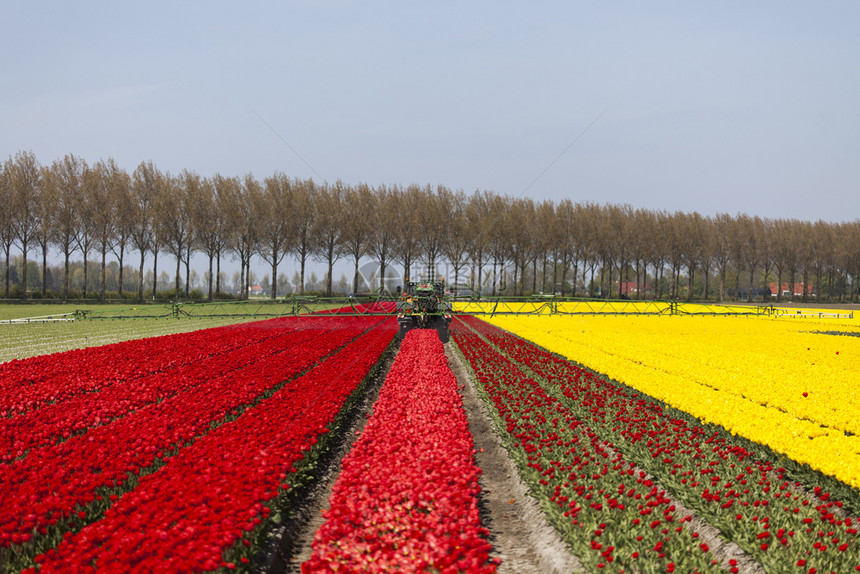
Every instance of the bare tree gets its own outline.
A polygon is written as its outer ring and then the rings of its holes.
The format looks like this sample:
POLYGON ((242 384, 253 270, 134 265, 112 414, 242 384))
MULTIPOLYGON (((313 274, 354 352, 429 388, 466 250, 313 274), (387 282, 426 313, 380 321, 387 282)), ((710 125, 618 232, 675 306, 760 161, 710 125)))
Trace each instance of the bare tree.
POLYGON ((277 270, 279 264, 290 249, 294 234, 293 218, 294 214, 292 209, 293 199, 292 183, 284 173, 279 173, 265 179, 262 193, 257 196, 260 205, 256 206, 258 215, 257 224, 260 241, 260 256, 271 265, 272 277, 271 299, 275 299, 277 295, 277 270))
POLYGON ((446 211, 447 219, 444 232, 446 236, 443 246, 443 252, 454 270, 454 280, 452 288, 456 291, 459 285, 460 270, 466 265, 468 249, 470 245, 469 236, 469 228, 466 214, 468 201, 464 192, 460 190, 449 194, 445 200, 448 207, 446 211))
POLYGON ((144 267, 146 252, 151 251, 154 257, 153 272, 152 297, 156 299, 158 274, 157 269, 158 255, 161 249, 161 235, 156 218, 156 213, 158 198, 164 186, 164 177, 158 169, 150 161, 141 163, 133 173, 132 194, 133 204, 132 229, 131 236, 135 249, 140 253, 138 299, 143 301, 144 285, 144 267))
POLYGON ((177 177, 166 174, 164 179, 165 184, 157 196, 156 204, 157 222, 158 230, 164 241, 164 250, 175 257, 176 265, 174 279, 174 296, 179 299, 181 291, 181 265, 185 252, 186 245, 191 239, 191 226, 190 215, 187 207, 185 177, 191 175, 186 172, 177 177))
POLYGON ((652 250, 651 238, 656 224, 656 218, 653 212, 639 208, 633 214, 633 227, 630 239, 632 245, 631 254, 634 263, 636 280, 636 299, 642 299, 645 294, 647 278, 647 268, 650 254, 652 250))
POLYGON ((629 204, 619 206, 609 206, 606 214, 611 235, 610 244, 614 250, 614 259, 618 262, 619 272, 619 280, 618 299, 622 297, 622 286, 629 278, 627 274, 633 248, 633 209, 629 204))
POLYGON ((726 285, 728 266, 731 259, 731 236, 733 224, 733 219, 728 214, 722 213, 714 217, 712 231, 714 238, 714 248, 716 268, 720 278, 719 293, 719 301, 723 303, 726 293, 726 285))
POLYGON ((77 197, 77 203, 76 210, 78 218, 77 246, 83 257, 83 281, 82 296, 86 299, 89 286, 89 271, 88 257, 96 242, 96 213, 98 208, 96 199, 94 196, 95 190, 98 186, 99 175, 95 167, 84 165, 81 192, 77 197))
POLYGON ((443 186, 438 186, 435 191, 428 185, 416 196, 417 206, 417 211, 420 215, 417 237, 417 243, 420 249, 421 257, 426 263, 428 275, 432 278, 436 275, 437 260, 441 257, 446 236, 446 213, 452 192, 443 186))
POLYGON ((117 223, 116 214, 117 209, 116 196, 114 188, 115 173, 119 173, 119 169, 112 158, 106 162, 98 161, 89 172, 89 179, 87 187, 88 201, 91 207, 90 214, 92 220, 91 227, 94 239, 101 255, 99 285, 99 299, 104 302, 106 295, 106 266, 107 252, 113 248, 117 223))
POLYGON ((217 173, 212 182, 214 194, 214 204, 206 207, 214 211, 208 219, 209 224, 206 228, 206 236, 204 240, 206 246, 204 250, 210 258, 210 274, 209 299, 212 300, 211 287, 212 256, 214 255, 216 267, 215 276, 215 298, 221 298, 221 256, 229 249, 235 234, 234 219, 231 214, 234 198, 240 196, 241 183, 237 177, 226 178, 217 173))
MULTIPOLYGON (((465 214, 468 231, 468 252, 471 260, 473 277, 477 279, 477 294, 481 294, 483 290, 483 268, 490 251, 492 228, 489 221, 494 194, 486 190, 482 191, 476 190, 469 199, 465 214)), ((475 290, 475 284, 470 285, 475 290)))
POLYGON ((339 180, 333 185, 327 184, 320 188, 316 198, 317 218, 313 233, 314 239, 313 253, 317 260, 327 263, 326 296, 332 296, 332 276, 334 263, 342 256, 342 239, 344 216, 344 197, 346 193, 346 186, 339 180))
POLYGON ((300 276, 299 293, 304 295, 305 287, 305 269, 307 260, 312 254, 314 246, 315 232, 317 214, 316 210, 318 189, 312 179, 301 181, 295 181, 293 188, 293 211, 295 228, 294 232, 295 238, 293 248, 293 253, 300 266, 300 276))
POLYGON ((681 249, 681 260, 687 269, 687 302, 692 301, 694 281, 696 269, 700 266, 702 258, 702 246, 704 239, 704 229, 701 215, 696 212, 690 214, 676 213, 677 222, 681 249))
POLYGON ((367 184, 359 184, 349 188, 345 191, 343 200, 345 205, 341 238, 344 253, 350 256, 354 264, 354 269, 352 287, 352 292, 356 293, 359 289, 359 260, 368 253, 368 249, 374 232, 373 226, 374 222, 372 217, 374 208, 373 193, 367 184))
POLYGON ((572 253, 572 263, 574 268, 573 293, 575 297, 576 273, 577 262, 582 261, 582 277, 583 287, 591 298, 595 296, 595 273, 600 255, 600 246, 601 240, 598 232, 601 220, 600 207, 592 202, 588 202, 584 204, 576 204, 573 214, 573 234, 569 239, 573 242, 572 253), (591 278, 586 279, 589 273, 591 278))
POLYGON ((132 238, 134 223, 134 211, 135 207, 131 184, 131 178, 126 171, 118 168, 111 159, 109 167, 110 178, 109 187, 112 207, 111 212, 114 219, 114 229, 111 249, 118 261, 118 275, 117 286, 119 299, 123 299, 124 277, 124 257, 132 238))
POLYGON ((533 227, 534 241, 535 246, 534 261, 535 266, 534 271, 532 291, 537 292, 537 261, 541 259, 541 280, 540 292, 546 291, 547 282, 547 269, 550 258, 553 262, 553 269, 557 267, 558 256, 560 248, 559 241, 558 222, 555 210, 555 205, 549 201, 543 201, 537 206, 535 223, 533 227))
POLYGON ((397 228, 400 219, 391 215, 396 213, 395 208, 397 196, 400 192, 399 187, 387 187, 383 185, 376 189, 372 196, 369 218, 371 225, 371 233, 368 241, 367 252, 378 260, 380 267, 379 271, 380 283, 380 292, 384 292, 386 288, 385 280, 388 263, 395 249, 395 244, 397 237, 397 228))
POLYGON ((191 269, 190 265, 193 254, 197 247, 197 241, 194 214, 197 204, 203 201, 203 194, 209 191, 208 187, 204 185, 203 180, 199 174, 184 169, 178 180, 184 220, 188 231, 181 257, 182 262, 185 266, 185 299, 189 298, 191 286, 191 269))
POLYGON ((191 217, 196 245, 208 257, 207 290, 207 297, 210 302, 213 298, 213 263, 220 244, 222 233, 221 215, 217 203, 216 187, 212 180, 205 178, 199 181, 200 195, 191 207, 191 217))
POLYGON ((233 232, 232 249, 240 259, 240 299, 248 299, 250 283, 250 264, 252 256, 258 250, 257 215, 255 207, 261 204, 260 196, 263 192, 261 184, 249 173, 244 178, 243 184, 235 189, 236 194, 232 196, 229 208, 230 222, 233 232))
POLYGON ((513 285, 513 295, 523 294, 523 277, 527 262, 531 260, 531 255, 534 251, 534 239, 532 230, 534 225, 535 210, 533 200, 525 198, 517 198, 510 201, 507 207, 505 222, 505 231, 507 238, 507 248, 514 266, 513 285))
POLYGON ((510 253, 510 238, 506 233, 506 219, 510 202, 510 198, 493 195, 492 202, 487 222, 491 229, 490 238, 490 255, 493 262, 491 295, 495 297, 498 291, 506 291, 508 286, 501 283, 504 275, 504 268, 510 253))
MULTIPOLYGON (((9 298, 10 292, 10 280, 11 276, 10 261, 10 252, 15 240, 14 219, 13 209, 0 209, 0 243, 3 247, 5 258, 4 270, 5 284, 4 298, 9 298)), ((0 167, 0 205, 13 206, 12 180, 12 161, 10 157, 0 167)))
POLYGON ((21 248, 23 258, 22 281, 22 298, 26 299, 28 290, 28 265, 27 256, 39 225, 40 212, 39 208, 40 186, 40 167, 33 152, 17 152, 11 172, 11 204, 13 216, 13 223, 15 235, 21 248))
POLYGON ((70 256, 76 249, 78 243, 79 223, 79 209, 84 183, 84 176, 86 165, 83 160, 70 154, 52 164, 54 186, 51 192, 51 209, 50 216, 54 224, 54 242, 61 250, 64 256, 63 302, 68 300, 70 272, 70 256))
POLYGON ((398 213, 398 224, 395 245, 394 257, 403 264, 404 271, 403 276, 405 282, 411 278, 411 268, 420 254, 419 237, 421 230, 420 215, 422 189, 417 185, 412 184, 393 197, 394 213, 398 213))
MULTIPOLYGON (((577 259, 578 249, 582 246, 577 239, 577 233, 576 209, 573 203, 568 199, 562 199, 556 208, 556 222, 554 231, 557 236, 556 242, 556 251, 553 278, 553 294, 557 285, 562 298, 565 293, 568 272, 573 262, 577 259), (558 270, 562 271, 560 281, 558 279, 558 270)), ((576 291, 576 271, 574 271, 572 294, 575 296, 576 291)))

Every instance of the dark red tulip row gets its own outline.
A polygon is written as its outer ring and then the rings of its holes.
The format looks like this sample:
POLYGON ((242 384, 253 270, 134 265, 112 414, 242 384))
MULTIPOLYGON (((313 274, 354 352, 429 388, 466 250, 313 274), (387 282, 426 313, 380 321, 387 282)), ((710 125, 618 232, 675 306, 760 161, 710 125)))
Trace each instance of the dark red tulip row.
MULTIPOLYGON (((237 566, 224 560, 225 552, 234 547, 245 548, 248 538, 271 513, 269 504, 289 487, 289 474, 294 464, 304 456, 331 424, 345 402, 377 362, 396 332, 396 325, 380 319, 350 319, 355 322, 373 322, 378 326, 351 342, 347 346, 300 377, 290 381, 265 400, 180 450, 157 471, 141 478, 136 488, 122 496, 105 514, 103 518, 66 537, 57 548, 35 558, 42 572, 125 572, 132 571, 163 572, 196 572, 237 566)), ((270 364, 260 369, 245 369, 243 386, 258 378, 267 379, 276 365, 270 364)), ((335 338, 341 331, 332 331, 335 338)), ((288 362, 296 359, 283 357, 288 362)))
MULTIPOLYGON (((161 459, 210 431, 212 427, 257 401, 276 386, 297 375, 383 320, 379 319, 335 318, 314 320, 309 329, 286 329, 280 338, 267 339, 264 348, 246 347, 245 369, 220 372, 210 370, 204 363, 195 373, 184 372, 183 377, 175 378, 170 370, 159 375, 167 381, 174 381, 185 389, 103 425, 94 427, 61 443, 32 450, 27 457, 1 467, 0 486, 4 501, 0 508, 0 547, 25 544, 35 535, 46 535, 50 527, 72 520, 86 519, 89 505, 101 506, 99 499, 104 489, 128 489, 127 484, 147 468, 161 464, 161 459), (193 384, 186 384, 189 377, 194 379, 193 384)), ((269 332, 273 325, 263 321, 261 329, 269 332)))
MULTIPOLYGON (((805 568, 801 571, 838 572, 860 569, 860 541, 857 536, 857 519, 844 516, 840 503, 818 487, 810 498, 786 477, 786 470, 758 457, 723 430, 698 426, 692 418, 671 414, 648 397, 601 378, 512 335, 475 319, 465 318, 454 325, 455 338, 488 389, 514 374, 539 386, 549 397, 550 408, 542 406, 518 416, 511 414, 510 427, 558 417, 560 408, 572 418, 560 417, 564 427, 588 425, 595 440, 602 441, 607 454, 620 453, 639 468, 645 470, 661 486, 753 556, 767 569, 805 568)), ((552 449, 539 444, 528 455, 530 465, 538 464, 547 471, 559 468, 552 449)), ((551 497, 568 496, 564 480, 555 484, 551 497)), ((512 398, 515 410, 526 410, 526 399, 512 398)), ((605 488, 601 498, 622 500, 605 488)), ((607 530, 599 528, 603 541, 596 541, 606 547, 607 530)), ((737 570, 736 564, 725 565, 731 570, 737 570)), ((645 553, 633 545, 639 557, 645 553)))
POLYGON ((473 444, 456 379, 448 366, 443 347, 435 331, 413 330, 405 336, 398 355, 387 377, 366 427, 343 463, 330 500, 331 508, 323 513, 327 520, 314 536, 312 557, 302 565, 302 572, 494 572, 496 565, 488 556, 487 531, 481 527, 478 506, 480 469, 475 466, 473 444))
POLYGON ((460 323, 454 325, 454 338, 494 406, 499 419, 506 429, 508 445, 525 478, 539 498, 550 503, 542 505, 551 520, 577 553, 587 569, 662 571, 715 572, 719 570, 713 563, 714 557, 705 549, 698 547, 692 532, 682 526, 690 518, 677 512, 667 495, 644 475, 634 470, 634 465, 599 436, 589 424, 576 416, 565 404, 491 344, 460 323))

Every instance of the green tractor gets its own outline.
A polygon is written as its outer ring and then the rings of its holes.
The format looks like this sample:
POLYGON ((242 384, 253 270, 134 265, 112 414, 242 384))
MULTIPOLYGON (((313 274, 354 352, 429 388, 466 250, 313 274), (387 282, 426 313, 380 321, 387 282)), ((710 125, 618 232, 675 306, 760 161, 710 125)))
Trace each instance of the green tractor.
POLYGON ((405 288, 397 304, 398 323, 401 337, 409 330, 415 328, 429 328, 436 329, 443 343, 447 343, 449 339, 448 325, 451 320, 451 306, 445 295, 445 280, 435 281, 413 282, 406 279, 405 288))

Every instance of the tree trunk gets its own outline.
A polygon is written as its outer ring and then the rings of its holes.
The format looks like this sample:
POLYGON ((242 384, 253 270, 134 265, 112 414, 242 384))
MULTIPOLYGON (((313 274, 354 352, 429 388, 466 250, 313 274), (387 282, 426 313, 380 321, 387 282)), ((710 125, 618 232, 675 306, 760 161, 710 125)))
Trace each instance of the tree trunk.
POLYGON ((208 276, 208 280, 207 297, 210 303, 213 299, 213 294, 212 290, 213 278, 212 274, 213 272, 213 265, 214 253, 210 252, 209 256, 208 267, 209 274, 208 276))
POLYGON ((271 290, 271 299, 274 300, 277 298, 277 263, 275 253, 273 253, 272 273, 271 290))
POLYGON ((216 252, 216 262, 215 295, 216 299, 220 299, 221 295, 221 286, 220 267, 221 251, 219 248, 216 252))
MULTIPOLYGON (((564 293, 566 281, 567 271, 567 266, 565 263, 562 268, 562 275, 560 289, 560 296, 564 298, 564 293)), ((555 276, 554 279, 553 293, 554 293, 555 285, 555 276)), ((574 286, 575 284, 575 270, 574 272, 574 286)))
POLYGON ((27 257, 28 245, 28 241, 25 239, 22 243, 23 267, 22 274, 22 299, 27 299, 28 281, 28 264, 27 257))
POLYGON ((518 277, 519 268, 518 261, 515 256, 513 260, 514 265, 513 284, 513 295, 516 296, 517 294, 517 288, 519 276, 518 277))
POLYGON ((245 299, 248 300, 250 299, 250 259, 251 257, 249 253, 248 260, 246 266, 246 274, 244 283, 245 299))
POLYGON ((145 250, 141 250, 140 253, 139 281, 138 290, 138 298, 142 303, 144 296, 143 294, 144 290, 144 270, 145 254, 145 250))
POLYGON ((236 286, 239 290, 239 300, 244 300, 245 270, 245 260, 244 255, 240 253, 240 271, 239 284, 236 286))
POLYGON ((48 247, 47 242, 42 245, 42 292, 43 298, 47 296, 47 255, 48 247))
POLYGON ((333 273, 333 255, 332 253, 333 249, 329 250, 328 264, 328 268, 326 286, 326 297, 332 297, 333 273))
POLYGON ((808 270, 804 267, 803 276, 803 287, 802 302, 806 303, 808 299, 807 294, 809 289, 808 286, 808 270))
POLYGON ((155 300, 157 296, 157 280, 158 282, 157 265, 158 251, 154 249, 154 257, 153 280, 153 287, 152 300, 155 300))
POLYGON ((354 270, 353 287, 352 291, 354 295, 358 292, 359 270, 359 259, 360 258, 356 257, 354 263, 354 270))
POLYGON ((493 275, 492 296, 494 297, 496 296, 497 288, 497 262, 498 262, 497 258, 494 258, 493 265, 493 275))
POLYGON ((70 253, 68 249, 66 249, 64 255, 64 276, 63 299, 64 303, 68 301, 69 279, 69 265, 70 253))
POLYGON ((593 299, 594 295, 594 280, 596 261, 592 261, 589 288, 589 294, 593 299))
POLYGON ((87 298, 88 276, 88 269, 87 250, 83 250, 83 279, 82 298, 85 299, 87 298))
POLYGON ((185 298, 188 299, 190 298, 190 268, 191 248, 190 243, 186 250, 186 257, 185 261, 186 269, 185 294, 185 298))
POLYGON ((688 288, 687 301, 692 303, 693 293, 694 277, 695 271, 695 267, 691 266, 689 270, 688 284, 688 288))
POLYGON ((11 245, 7 244, 5 247, 5 290, 4 297, 8 299, 10 292, 10 251, 11 245))
POLYGON ((300 289, 300 294, 304 294, 305 290, 305 271, 306 257, 303 253, 300 259, 300 272, 301 276, 300 289))
POLYGON ((175 284, 174 296, 174 300, 178 300, 180 292, 180 276, 181 254, 181 248, 177 250, 176 261, 175 284))
POLYGON ((119 268, 118 285, 118 296, 121 301, 123 298, 123 283, 124 275, 123 271, 124 251, 124 245, 121 245, 118 257, 119 268))
MULTIPOLYGON (((779 303, 782 299, 782 271, 780 267, 777 270, 777 296, 776 301, 779 303)), ((790 292, 789 296, 791 296, 791 292, 793 291, 793 284, 790 287, 790 292)))
POLYGON ((749 283, 749 287, 748 302, 752 302, 754 297, 753 288, 754 277, 754 273, 755 267, 751 265, 750 270, 749 283))
POLYGON ((740 293, 739 289, 740 281, 740 276, 741 274, 739 269, 738 269, 736 274, 735 289, 735 297, 736 301, 740 302, 740 293))
POLYGON ((106 246, 103 246, 101 253, 102 257, 101 259, 100 282, 100 299, 103 303, 105 301, 106 293, 106 285, 105 287, 106 279, 106 246))

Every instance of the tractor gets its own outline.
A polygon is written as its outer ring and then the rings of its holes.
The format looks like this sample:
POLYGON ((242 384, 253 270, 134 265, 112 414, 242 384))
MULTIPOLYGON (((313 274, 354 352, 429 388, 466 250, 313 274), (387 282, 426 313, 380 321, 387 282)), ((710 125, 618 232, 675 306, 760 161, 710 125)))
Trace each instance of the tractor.
POLYGON ((429 328, 436 329, 443 344, 449 341, 448 325, 451 320, 451 307, 445 296, 445 280, 413 282, 406 279, 405 288, 397 304, 397 314, 401 337, 409 330, 413 328, 429 328))

